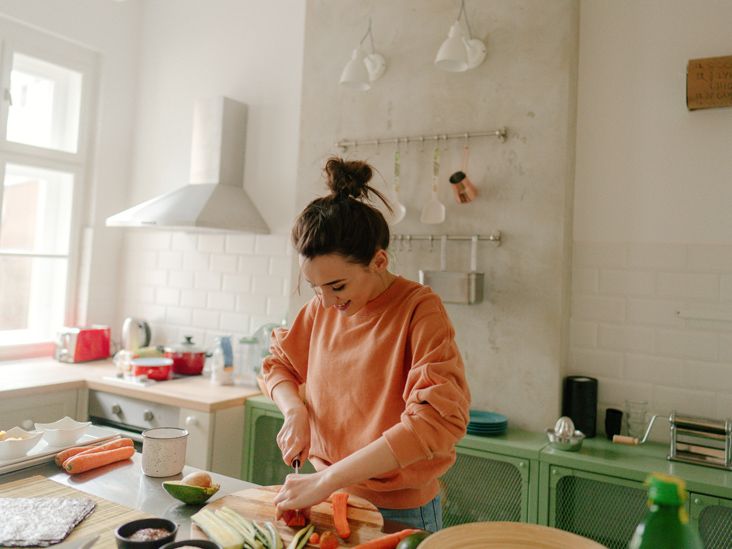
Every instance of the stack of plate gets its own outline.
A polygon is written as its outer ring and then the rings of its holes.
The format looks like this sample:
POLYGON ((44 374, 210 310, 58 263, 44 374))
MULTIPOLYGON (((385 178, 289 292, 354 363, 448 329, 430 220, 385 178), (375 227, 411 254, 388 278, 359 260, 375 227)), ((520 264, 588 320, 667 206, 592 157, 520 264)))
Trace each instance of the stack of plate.
POLYGON ((470 421, 467 427, 467 433, 479 436, 494 436, 506 433, 508 421, 506 417, 501 414, 488 411, 470 410, 470 421))

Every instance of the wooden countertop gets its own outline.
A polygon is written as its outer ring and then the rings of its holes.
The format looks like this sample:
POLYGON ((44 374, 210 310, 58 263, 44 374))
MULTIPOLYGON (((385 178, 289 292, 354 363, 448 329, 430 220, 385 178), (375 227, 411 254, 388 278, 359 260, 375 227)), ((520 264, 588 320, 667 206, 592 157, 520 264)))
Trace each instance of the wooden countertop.
POLYGON ((136 386, 125 382, 106 379, 115 376, 116 370, 110 360, 73 364, 60 363, 51 358, 38 358, 25 360, 0 362, 0 399, 4 398, 58 391, 63 389, 88 388, 159 403, 182 407, 207 412, 243 405, 246 399, 261 393, 259 389, 235 386, 220 386, 210 383, 209 379, 201 376, 194 376, 166 381, 147 386, 136 386))

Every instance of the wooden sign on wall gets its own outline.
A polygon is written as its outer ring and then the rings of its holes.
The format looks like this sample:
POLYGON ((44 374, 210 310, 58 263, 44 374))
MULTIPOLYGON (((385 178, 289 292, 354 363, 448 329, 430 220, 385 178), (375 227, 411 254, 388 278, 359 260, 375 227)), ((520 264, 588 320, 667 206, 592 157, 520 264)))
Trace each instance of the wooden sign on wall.
POLYGON ((694 59, 689 60, 687 67, 687 108, 691 110, 732 106, 732 56, 694 59))

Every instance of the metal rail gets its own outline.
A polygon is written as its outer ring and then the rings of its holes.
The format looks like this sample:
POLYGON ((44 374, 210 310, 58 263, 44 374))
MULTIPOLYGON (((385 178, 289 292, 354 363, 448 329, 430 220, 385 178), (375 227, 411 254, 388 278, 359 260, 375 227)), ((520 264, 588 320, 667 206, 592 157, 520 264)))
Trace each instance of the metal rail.
POLYGON ((507 127, 502 127, 495 130, 485 131, 454 133, 447 134, 447 133, 423 135, 381 138, 375 138, 348 140, 346 139, 336 142, 335 146, 343 150, 354 147, 373 145, 378 146, 384 144, 401 144, 420 143, 422 146, 425 142, 455 139, 463 139, 467 142, 469 139, 481 137, 496 137, 501 143, 505 142, 508 132, 507 127))

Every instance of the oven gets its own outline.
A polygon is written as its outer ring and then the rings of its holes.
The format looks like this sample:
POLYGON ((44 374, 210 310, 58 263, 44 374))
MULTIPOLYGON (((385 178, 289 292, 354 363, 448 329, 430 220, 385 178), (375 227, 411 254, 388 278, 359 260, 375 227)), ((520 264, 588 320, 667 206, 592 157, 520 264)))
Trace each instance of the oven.
POLYGON ((136 450, 141 451, 142 447, 142 432, 153 427, 178 427, 179 417, 180 408, 132 398, 125 396, 94 390, 89 390, 89 419, 93 424, 104 426, 117 432, 121 435, 133 439, 136 450))

